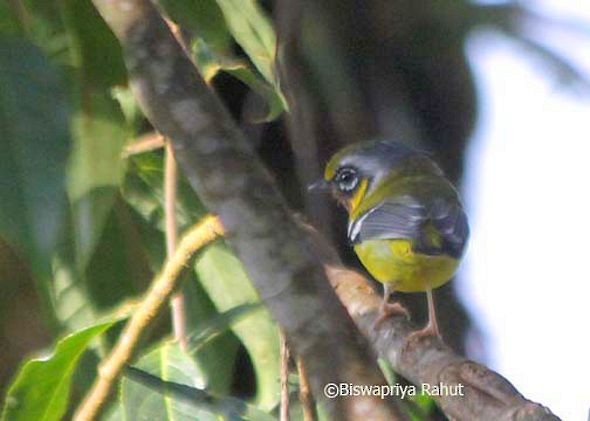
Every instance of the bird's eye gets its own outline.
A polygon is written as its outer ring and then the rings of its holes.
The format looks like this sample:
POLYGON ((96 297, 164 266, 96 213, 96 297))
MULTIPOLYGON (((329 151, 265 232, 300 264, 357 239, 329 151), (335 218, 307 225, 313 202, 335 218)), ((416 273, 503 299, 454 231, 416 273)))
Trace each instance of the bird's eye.
POLYGON ((343 168, 336 174, 335 181, 339 190, 345 193, 349 193, 353 191, 357 186, 359 182, 359 178, 357 174, 356 170, 349 168, 343 168))

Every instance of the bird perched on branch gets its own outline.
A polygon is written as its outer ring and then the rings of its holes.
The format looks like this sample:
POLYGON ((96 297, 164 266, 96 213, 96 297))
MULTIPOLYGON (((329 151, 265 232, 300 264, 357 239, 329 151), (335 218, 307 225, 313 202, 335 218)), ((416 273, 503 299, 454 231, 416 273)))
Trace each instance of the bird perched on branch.
POLYGON ((345 207, 349 215, 348 238, 361 262, 376 280, 384 284, 384 295, 378 323, 393 314, 408 314, 399 303, 390 303, 389 298, 394 291, 409 292, 427 292, 429 321, 425 328, 414 334, 440 336, 436 317, 432 291, 449 281, 456 272, 465 249, 469 234, 468 223, 457 191, 435 163, 425 154, 398 142, 379 140, 350 145, 334 155, 326 166, 323 179, 311 185, 309 189, 329 190, 338 202, 345 207))

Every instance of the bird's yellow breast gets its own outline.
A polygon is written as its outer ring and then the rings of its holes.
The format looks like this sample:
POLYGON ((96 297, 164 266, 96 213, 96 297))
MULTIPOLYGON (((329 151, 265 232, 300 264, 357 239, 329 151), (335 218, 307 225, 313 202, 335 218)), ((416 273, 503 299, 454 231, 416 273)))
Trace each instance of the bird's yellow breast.
POLYGON ((459 261, 449 256, 443 255, 427 255, 413 252, 410 240, 385 240, 381 239, 364 241, 354 246, 355 251, 361 261, 374 278, 380 282, 390 284, 395 290, 405 292, 417 292, 437 288, 450 280, 458 267, 459 261))

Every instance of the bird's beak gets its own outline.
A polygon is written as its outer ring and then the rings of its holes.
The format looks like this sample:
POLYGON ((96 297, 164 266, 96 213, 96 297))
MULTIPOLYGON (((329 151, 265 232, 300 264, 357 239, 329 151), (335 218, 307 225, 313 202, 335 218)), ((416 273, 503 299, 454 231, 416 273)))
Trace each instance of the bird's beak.
POLYGON ((307 190, 309 191, 322 192, 329 191, 330 189, 330 185, 327 181, 323 179, 320 179, 308 185, 307 190))

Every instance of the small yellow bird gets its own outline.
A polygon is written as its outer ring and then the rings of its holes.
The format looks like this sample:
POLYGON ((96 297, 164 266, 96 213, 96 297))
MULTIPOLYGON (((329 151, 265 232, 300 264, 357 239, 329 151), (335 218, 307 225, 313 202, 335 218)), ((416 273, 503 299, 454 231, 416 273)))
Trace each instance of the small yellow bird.
POLYGON ((427 293, 429 320, 425 328, 414 335, 440 335, 437 323, 432 291, 449 281, 456 272, 465 249, 469 234, 468 223, 457 191, 438 166, 425 154, 398 142, 379 140, 351 145, 336 153, 326 165, 324 178, 310 187, 330 190, 337 201, 347 209, 349 217, 348 237, 362 263, 375 279, 384 284, 384 296, 377 324, 392 314, 408 313, 399 303, 389 303, 389 298, 394 291, 427 293))

